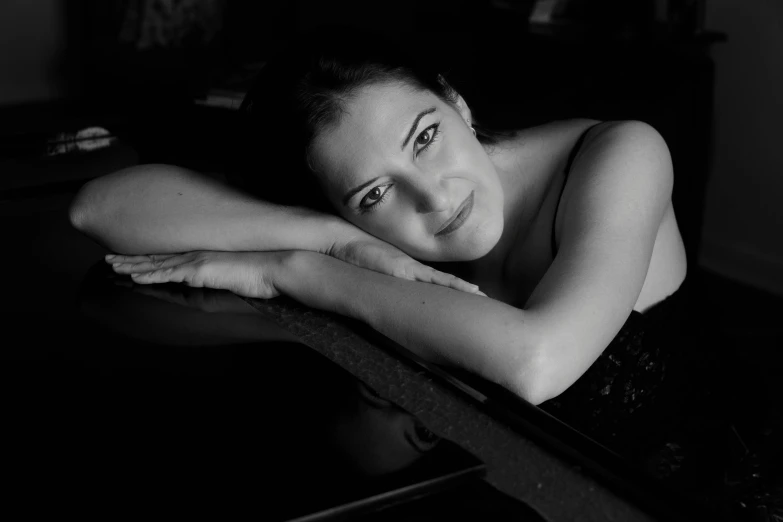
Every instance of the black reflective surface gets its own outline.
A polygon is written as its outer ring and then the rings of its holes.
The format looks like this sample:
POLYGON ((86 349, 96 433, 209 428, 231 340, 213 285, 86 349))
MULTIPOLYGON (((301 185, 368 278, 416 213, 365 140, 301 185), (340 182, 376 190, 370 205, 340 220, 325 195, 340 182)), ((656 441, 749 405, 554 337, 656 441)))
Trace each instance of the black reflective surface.
MULTIPOLYGON (((532 417, 521 423, 506 418, 519 401, 495 409, 490 403, 469 400, 453 379, 444 386, 435 372, 410 363, 405 356, 382 349, 382 342, 336 316, 323 324, 311 309, 294 312, 285 330, 275 327, 254 307, 226 292, 194 291, 174 285, 139 286, 113 276, 101 260, 106 251, 72 228, 66 210, 73 193, 57 187, 4 196, 0 203, 0 229, 6 248, 0 259, 2 298, 0 401, 5 447, 1 465, 8 484, 3 498, 31 513, 39 511, 115 516, 119 514, 220 515, 269 513, 268 498, 278 499, 282 506, 304 504, 301 487, 278 490, 272 464, 292 455, 268 447, 285 433, 299 443, 315 444, 293 428, 309 425, 300 417, 287 422, 285 404, 343 393, 332 389, 309 391, 296 350, 258 350, 259 346, 287 346, 302 341, 425 422, 431 430, 469 450, 487 464, 485 481, 474 478, 388 509, 358 515, 366 520, 441 520, 445 517, 508 520, 579 519, 651 521, 635 498, 616 488, 617 481, 599 482, 588 462, 596 456, 583 438, 574 438, 572 447, 544 444, 552 435, 532 417)), ((385 487, 406 473, 391 470, 385 487)), ((279 313, 289 313, 281 300, 271 307, 279 313)), ((89 164, 89 156, 71 162, 75 168, 89 164)), ((413 461, 406 478, 423 468, 413 461)), ((361 486, 380 481, 369 477, 361 486)))
MULTIPOLYGON (((283 506, 301 507, 307 494, 299 485, 278 490, 273 464, 284 460, 298 466, 290 454, 269 445, 290 432, 290 441, 303 443, 305 456, 314 442, 303 436, 304 417, 286 421, 286 404, 314 403, 322 397, 360 394, 368 390, 325 387, 314 392, 306 385, 323 380, 302 370, 300 350, 262 350, 258 347, 291 346, 301 340, 273 324, 246 302, 226 292, 198 291, 175 285, 138 286, 114 276, 102 260, 105 250, 71 228, 66 208, 73 194, 54 192, 31 199, 0 201, 3 237, 10 247, 0 261, 3 306, 2 359, 0 366, 0 409, 6 450, 2 460, 3 476, 9 479, 4 498, 26 510, 113 516, 119 513, 209 514, 271 513, 267 498, 279 500, 283 506)), ((423 417, 432 430, 477 454, 488 464, 486 482, 477 477, 452 484, 450 468, 442 468, 446 481, 436 481, 423 497, 380 511, 355 515, 372 520, 440 520, 445 516, 500 520, 543 520, 537 512, 568 514, 587 511, 632 520, 650 520, 633 507, 559 459, 529 442, 524 432, 514 433, 418 370, 400 372, 394 365, 379 366, 382 349, 357 344, 361 330, 340 333, 331 327, 306 340, 330 343, 344 336, 350 347, 346 354, 367 371, 360 372, 340 363, 388 398, 423 417)), ((363 496, 372 495, 367 483, 393 489, 403 480, 418 481, 432 469, 412 461, 407 472, 389 470, 388 481, 370 477, 362 482, 363 496)), ((377 427, 380 410, 362 407, 354 417, 377 427)), ((394 413, 398 444, 415 425, 394 413)), ((440 442, 427 455, 445 455, 440 442)), ((332 422, 324 431, 340 429, 341 422, 332 422)), ((306 475, 288 472, 289 485, 297 477, 306 475)), ((340 408, 327 404, 339 419, 340 408)))
POLYGON ((62 357, 36 361, 14 360, 3 365, 2 380, 20 400, 5 402, 6 415, 18 428, 10 432, 14 454, 8 463, 21 489, 40 489, 49 499, 94 507, 104 504, 138 513, 154 511, 227 514, 253 512, 267 520, 314 520, 365 513, 462 484, 483 474, 485 466, 469 452, 429 431, 417 418, 381 397, 353 376, 307 346, 292 341, 231 294, 170 285, 144 287, 116 277, 100 262, 84 281, 76 305, 92 338, 103 336, 105 343, 74 344, 75 338, 63 339, 62 357))

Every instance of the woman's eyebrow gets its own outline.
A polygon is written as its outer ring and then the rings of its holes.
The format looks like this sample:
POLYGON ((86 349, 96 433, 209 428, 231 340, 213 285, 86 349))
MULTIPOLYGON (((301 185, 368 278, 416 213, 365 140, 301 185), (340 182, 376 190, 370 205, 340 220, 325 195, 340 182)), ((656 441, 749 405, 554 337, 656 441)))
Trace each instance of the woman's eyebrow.
MULTIPOLYGON (((420 112, 416 117, 407 135, 402 144, 401 150, 404 150, 413 135, 416 131, 420 121, 423 117, 435 111, 437 107, 430 107, 420 112)), ((380 179, 376 177, 363 183, 360 185, 349 190, 343 198, 343 206, 347 205, 353 196, 365 188, 380 179)))
POLYGON ((421 119, 426 115, 432 113, 437 109, 435 107, 431 107, 420 112, 416 117, 408 133, 401 146, 401 150, 404 150, 408 143, 411 138, 415 132, 421 119))
POLYGON ((343 206, 347 205, 348 203, 355 194, 361 191, 368 186, 375 182, 380 178, 376 177, 363 183, 357 187, 353 188, 347 192, 343 199, 343 206))

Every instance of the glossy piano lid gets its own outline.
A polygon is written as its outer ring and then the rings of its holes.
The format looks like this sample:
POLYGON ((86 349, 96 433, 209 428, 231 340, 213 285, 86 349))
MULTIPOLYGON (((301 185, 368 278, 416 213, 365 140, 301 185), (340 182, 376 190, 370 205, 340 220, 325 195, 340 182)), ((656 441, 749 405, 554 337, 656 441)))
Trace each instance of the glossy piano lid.
MULTIPOLYGON (((1 372, 4 383, 20 395, 5 413, 15 420, 10 446, 18 449, 9 463, 22 488, 69 505, 113 516, 119 513, 248 514, 270 521, 317 520, 365 512, 460 485, 485 473, 484 465, 469 452, 429 431, 415 416, 379 396, 351 374, 304 344, 278 340, 207 346, 188 346, 196 333, 205 337, 203 323, 227 321, 227 328, 236 327, 236 314, 199 312, 194 315, 193 332, 181 332, 187 343, 178 343, 171 332, 157 337, 172 344, 156 343, 152 334, 133 339, 128 330, 113 332, 109 316, 143 330, 143 324, 126 314, 152 310, 160 321, 179 305, 169 302, 166 307, 153 308, 156 298, 127 299, 130 289, 106 280, 80 298, 100 303, 106 315, 85 338, 90 345, 61 347, 71 355, 60 360, 7 361, 1 372), (94 342, 102 336, 103 346, 94 342)), ((150 319, 149 329, 160 328, 150 319)))

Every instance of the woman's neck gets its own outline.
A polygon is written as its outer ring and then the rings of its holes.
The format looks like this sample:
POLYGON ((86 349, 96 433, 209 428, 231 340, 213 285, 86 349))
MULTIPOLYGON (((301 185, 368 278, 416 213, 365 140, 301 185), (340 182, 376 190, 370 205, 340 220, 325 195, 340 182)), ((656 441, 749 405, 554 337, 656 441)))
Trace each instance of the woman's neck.
POLYGON ((479 259, 465 262, 434 263, 435 268, 472 282, 489 281, 502 282, 507 273, 507 263, 512 253, 524 244, 537 226, 550 226, 546 223, 547 212, 552 212, 557 199, 556 182, 562 170, 563 139, 553 139, 552 134, 562 134, 547 128, 554 125, 545 126, 522 130, 514 137, 498 145, 487 147, 487 151, 498 175, 504 193, 503 206, 504 227, 500 238, 491 251, 479 259))
POLYGON ((477 260, 470 262, 474 270, 488 276, 501 277, 504 272, 506 261, 515 246, 526 234, 537 217, 546 193, 548 183, 544 183, 550 176, 546 176, 541 164, 535 160, 531 145, 520 136, 492 148, 489 152, 504 192, 504 205, 503 209, 504 227, 499 241, 488 254, 477 260))

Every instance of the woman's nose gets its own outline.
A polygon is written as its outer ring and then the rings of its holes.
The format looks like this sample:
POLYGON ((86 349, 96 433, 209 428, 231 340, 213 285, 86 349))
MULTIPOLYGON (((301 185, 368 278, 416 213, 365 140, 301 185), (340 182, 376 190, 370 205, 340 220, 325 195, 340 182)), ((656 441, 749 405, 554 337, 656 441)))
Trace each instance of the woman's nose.
POLYGON ((424 213, 441 212, 449 209, 449 198, 445 187, 441 184, 439 179, 433 179, 428 181, 423 181, 416 183, 415 192, 417 207, 417 212, 424 213))

